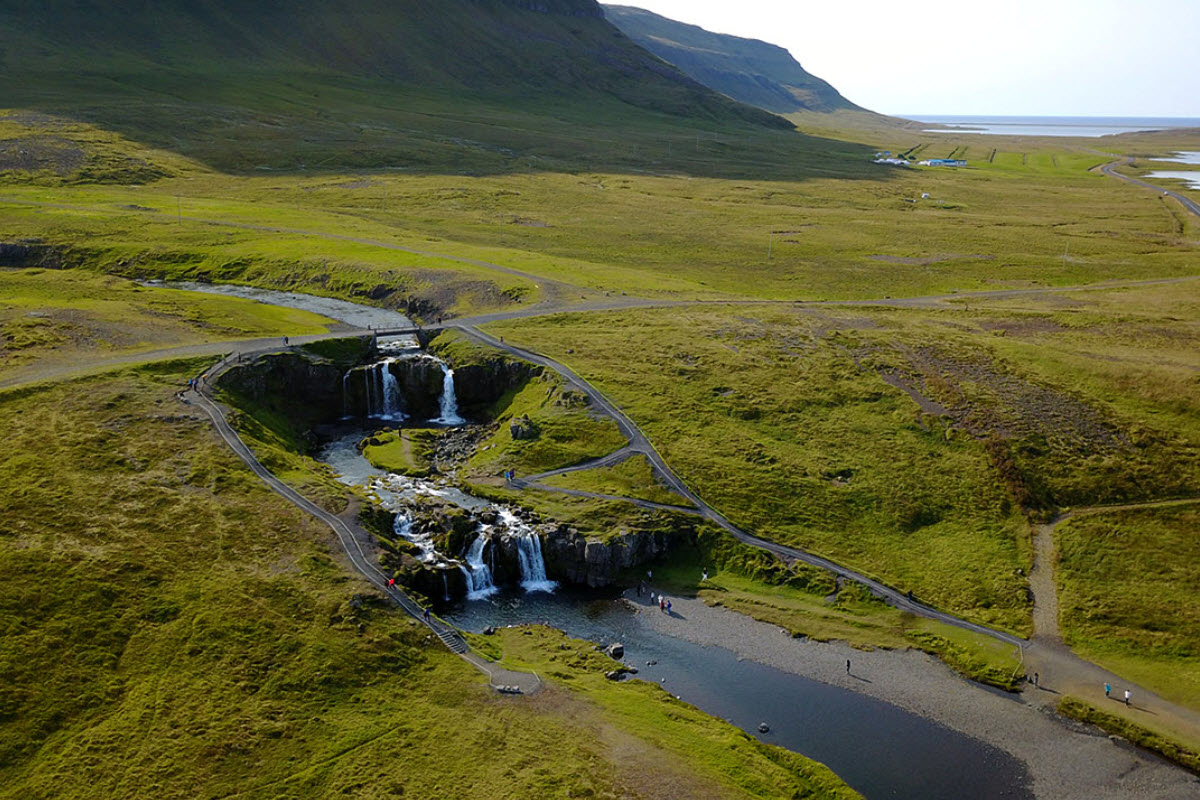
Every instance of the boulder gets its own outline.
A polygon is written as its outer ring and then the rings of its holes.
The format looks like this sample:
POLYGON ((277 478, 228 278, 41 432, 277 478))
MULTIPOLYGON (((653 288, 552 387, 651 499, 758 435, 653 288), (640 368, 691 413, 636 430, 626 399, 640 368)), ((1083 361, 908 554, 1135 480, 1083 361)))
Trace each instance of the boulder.
POLYGON ((528 416, 523 416, 518 418, 514 418, 510 423, 510 433, 513 440, 519 441, 537 439, 540 433, 535 423, 530 420, 528 416))
POLYGON ((612 658, 618 660, 623 658, 625 652, 624 649, 623 644, 617 643, 609 645, 605 652, 612 658))

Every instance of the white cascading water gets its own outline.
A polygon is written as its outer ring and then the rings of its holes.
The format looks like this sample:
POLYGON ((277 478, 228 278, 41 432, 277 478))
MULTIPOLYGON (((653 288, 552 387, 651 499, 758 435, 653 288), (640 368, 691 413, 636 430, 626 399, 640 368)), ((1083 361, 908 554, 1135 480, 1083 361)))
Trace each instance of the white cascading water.
POLYGON ((363 369, 364 381, 364 396, 366 415, 369 417, 375 417, 375 393, 373 383, 374 369, 363 369))
POLYGON ((440 402, 440 417, 433 421, 441 424, 453 426, 465 424, 465 420, 458 415, 456 397, 453 377, 455 372, 444 362, 440 362, 443 375, 443 387, 440 402))
POLYGON ((495 593, 497 589, 494 585, 491 572, 484 560, 483 555, 489 537, 482 531, 472 543, 466 554, 466 566, 460 566, 466 580, 467 594, 467 600, 475 600, 485 598, 495 593))
MULTIPOLYGON (((402 409, 403 399, 398 380, 388 366, 397 359, 389 358, 361 370, 364 377, 364 404, 366 417, 394 421, 403 421, 406 417, 402 409)), ((344 415, 350 417, 347 383, 350 372, 343 377, 344 415)))
POLYGON ((393 528, 394 532, 398 537, 410 542, 418 547, 421 552, 419 559, 422 563, 435 562, 440 560, 431 537, 418 535, 413 532, 413 523, 411 519, 403 514, 397 513, 394 519, 393 528))
POLYGON ((539 536, 533 529, 526 525, 508 509, 500 508, 499 517, 507 529, 512 533, 518 548, 518 557, 522 587, 528 592, 553 592, 557 587, 557 583, 548 579, 539 536))
POLYGON ((377 365, 381 375, 381 384, 382 406, 381 418, 396 421, 402 421, 406 416, 401 409, 402 399, 399 383, 397 379, 390 369, 390 364, 395 360, 389 358, 377 365))
POLYGON ((349 401, 348 382, 351 372, 346 372, 343 377, 343 420, 350 419, 351 415, 349 408, 349 401))

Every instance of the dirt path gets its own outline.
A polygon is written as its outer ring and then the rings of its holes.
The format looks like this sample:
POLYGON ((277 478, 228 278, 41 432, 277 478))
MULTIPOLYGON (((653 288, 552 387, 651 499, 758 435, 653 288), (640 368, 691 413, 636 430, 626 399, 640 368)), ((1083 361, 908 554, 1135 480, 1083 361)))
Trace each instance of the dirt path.
POLYGON ((1055 529, 1066 517, 1060 517, 1051 523, 1035 525, 1033 533, 1034 555, 1034 562, 1029 575, 1029 583, 1033 598, 1034 641, 1055 644, 1061 644, 1058 619, 1058 604, 1054 568, 1057 561, 1053 535, 1055 529))
POLYGON ((1034 636, 1030 645, 1024 650, 1027 672, 1038 676, 1038 686, 1031 689, 1031 702, 1047 707, 1055 706, 1060 695, 1068 694, 1088 701, 1105 711, 1125 716, 1145 726, 1166 730, 1189 742, 1200 743, 1200 712, 1165 700, 1151 691, 1076 655, 1062 640, 1059 622, 1059 609, 1054 568, 1057 562, 1054 533, 1058 526, 1073 518, 1126 510, 1161 508, 1198 503, 1200 498, 1120 505, 1079 508, 1058 517, 1050 523, 1034 526, 1034 564, 1030 574, 1030 586, 1034 596, 1034 636), (1126 688, 1132 692, 1132 703, 1127 709, 1121 701, 1126 688), (1105 697, 1104 684, 1113 686, 1111 696, 1105 697))
MULTIPOLYGON (((282 337, 212 342, 146 351, 133 352, 98 358, 89 355, 86 363, 68 362, 54 364, 38 363, 9 370, 0 379, 0 391, 37 383, 64 380, 99 373, 123 366, 152 362, 207 356, 217 357, 240 351, 251 352, 266 352, 273 348, 283 349, 282 337)), ((290 342, 297 345, 328 339, 343 338, 353 334, 345 331, 289 337, 290 342)))

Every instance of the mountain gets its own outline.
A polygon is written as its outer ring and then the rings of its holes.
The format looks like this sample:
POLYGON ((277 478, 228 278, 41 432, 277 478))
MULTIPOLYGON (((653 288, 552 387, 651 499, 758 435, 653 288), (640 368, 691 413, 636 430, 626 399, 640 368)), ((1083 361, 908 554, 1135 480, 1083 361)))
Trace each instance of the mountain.
POLYGON ((806 72, 787 50, 762 41, 709 32, 702 28, 672 20, 642 9, 624 6, 603 6, 606 17, 632 40, 706 86, 744 103, 782 114, 804 111, 862 110, 825 81, 806 72))
POLYGON ((321 3, 279 0, 0 0, 0 80, 5 108, 42 112, 98 124, 151 146, 172 149, 224 169, 288 168, 318 163, 328 166, 388 166, 487 169, 500 159, 533 154, 591 163, 614 146, 596 131, 611 128, 686 128, 792 131, 786 120, 722 96, 641 49, 608 22, 596 0, 327 0, 321 3))

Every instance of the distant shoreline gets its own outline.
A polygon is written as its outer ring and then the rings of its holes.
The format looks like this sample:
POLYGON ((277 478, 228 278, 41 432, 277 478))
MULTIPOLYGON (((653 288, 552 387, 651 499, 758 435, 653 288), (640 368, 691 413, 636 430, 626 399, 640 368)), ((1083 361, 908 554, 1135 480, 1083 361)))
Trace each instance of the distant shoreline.
POLYGON ((970 115, 922 114, 900 116, 930 126, 927 132, 974 133, 997 135, 1054 136, 1061 137, 1095 137, 1128 133, 1167 130, 1177 128, 1200 128, 1200 118, 1180 117, 1106 117, 970 115))

